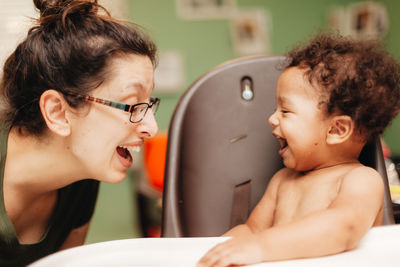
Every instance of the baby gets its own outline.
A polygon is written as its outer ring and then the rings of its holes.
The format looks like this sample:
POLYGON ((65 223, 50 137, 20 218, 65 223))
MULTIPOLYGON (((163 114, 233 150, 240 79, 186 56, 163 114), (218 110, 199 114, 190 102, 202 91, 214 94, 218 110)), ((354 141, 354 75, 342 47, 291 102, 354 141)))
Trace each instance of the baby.
POLYGON ((214 247, 199 261, 198 266, 228 266, 232 264, 252 264, 261 262, 323 256, 354 249, 367 231, 372 227, 382 224, 384 188, 381 176, 373 169, 362 165, 358 160, 359 155, 366 142, 379 136, 398 112, 400 107, 400 66, 377 42, 367 41, 356 41, 333 34, 319 34, 306 45, 296 48, 288 54, 289 63, 279 78, 276 91, 277 110, 268 118, 273 130, 272 134, 278 139, 281 147, 279 153, 285 166, 273 176, 264 195, 253 211, 245 224, 236 226, 224 235, 233 238, 214 247))

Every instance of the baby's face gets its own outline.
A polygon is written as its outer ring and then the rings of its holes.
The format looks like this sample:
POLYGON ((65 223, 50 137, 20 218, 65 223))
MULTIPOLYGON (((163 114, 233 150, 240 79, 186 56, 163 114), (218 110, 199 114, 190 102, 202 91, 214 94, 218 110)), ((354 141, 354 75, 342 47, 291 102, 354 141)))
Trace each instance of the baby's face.
POLYGON ((330 118, 323 113, 318 104, 320 94, 308 81, 304 79, 303 70, 296 67, 292 67, 283 72, 278 81, 276 94, 277 110, 269 117, 269 122, 273 128, 273 135, 279 140, 281 147, 279 152, 286 167, 300 171, 306 171, 323 166, 326 146, 326 134, 329 128, 330 118))

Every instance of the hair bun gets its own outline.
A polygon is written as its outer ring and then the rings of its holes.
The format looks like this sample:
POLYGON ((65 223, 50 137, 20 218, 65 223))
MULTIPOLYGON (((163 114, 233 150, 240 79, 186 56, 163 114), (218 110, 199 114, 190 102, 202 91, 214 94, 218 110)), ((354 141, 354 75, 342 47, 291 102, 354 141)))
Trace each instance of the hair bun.
POLYGON ((39 11, 40 9, 40 11, 42 14, 47 7, 48 3, 48 1, 44 0, 33 0, 33 2, 35 6, 39 11))
POLYGON ((66 3, 64 2, 71 2, 71 0, 67 1, 61 0, 33 0, 35 6, 39 11, 40 9, 41 16, 45 15, 46 11, 53 10, 58 7, 58 9, 65 5, 66 3))
POLYGON ((78 25, 82 22, 81 18, 87 18, 91 16, 97 16, 98 8, 102 9, 105 13, 109 15, 108 11, 98 4, 98 0, 33 0, 35 7, 40 11, 40 15, 39 24, 45 27, 54 23, 59 24, 57 23, 61 22, 64 28, 68 25, 78 25))
POLYGON ((63 13, 67 8, 69 12, 89 13, 94 7, 98 6, 97 0, 33 0, 35 6, 40 12, 41 17, 63 13))

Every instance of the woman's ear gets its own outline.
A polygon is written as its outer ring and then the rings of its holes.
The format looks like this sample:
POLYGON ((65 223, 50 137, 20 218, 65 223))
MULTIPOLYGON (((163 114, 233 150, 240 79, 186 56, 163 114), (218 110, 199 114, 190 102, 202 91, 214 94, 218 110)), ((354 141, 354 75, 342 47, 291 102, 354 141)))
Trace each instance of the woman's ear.
POLYGON ((53 89, 49 89, 42 93, 39 104, 42 115, 46 123, 48 128, 53 132, 61 136, 66 136, 70 135, 71 131, 70 123, 66 115, 66 111, 69 106, 61 93, 53 89))
POLYGON ((349 139, 352 135, 354 131, 354 123, 351 117, 346 115, 341 115, 339 116, 334 116, 331 120, 327 134, 327 140, 326 140, 328 144, 339 144, 344 142, 349 139))

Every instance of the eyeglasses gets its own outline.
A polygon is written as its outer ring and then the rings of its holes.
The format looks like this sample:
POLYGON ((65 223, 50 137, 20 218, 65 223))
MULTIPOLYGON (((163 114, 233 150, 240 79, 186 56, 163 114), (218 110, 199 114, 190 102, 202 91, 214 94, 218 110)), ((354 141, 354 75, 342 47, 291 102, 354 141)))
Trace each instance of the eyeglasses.
POLYGON ((125 104, 120 102, 112 101, 94 97, 87 95, 71 94, 67 94, 74 96, 83 98, 85 101, 89 101, 101 104, 122 110, 130 113, 130 122, 135 123, 142 121, 147 112, 149 108, 152 110, 153 114, 155 114, 158 108, 161 99, 154 97, 150 97, 150 103, 139 103, 132 105, 125 104))

